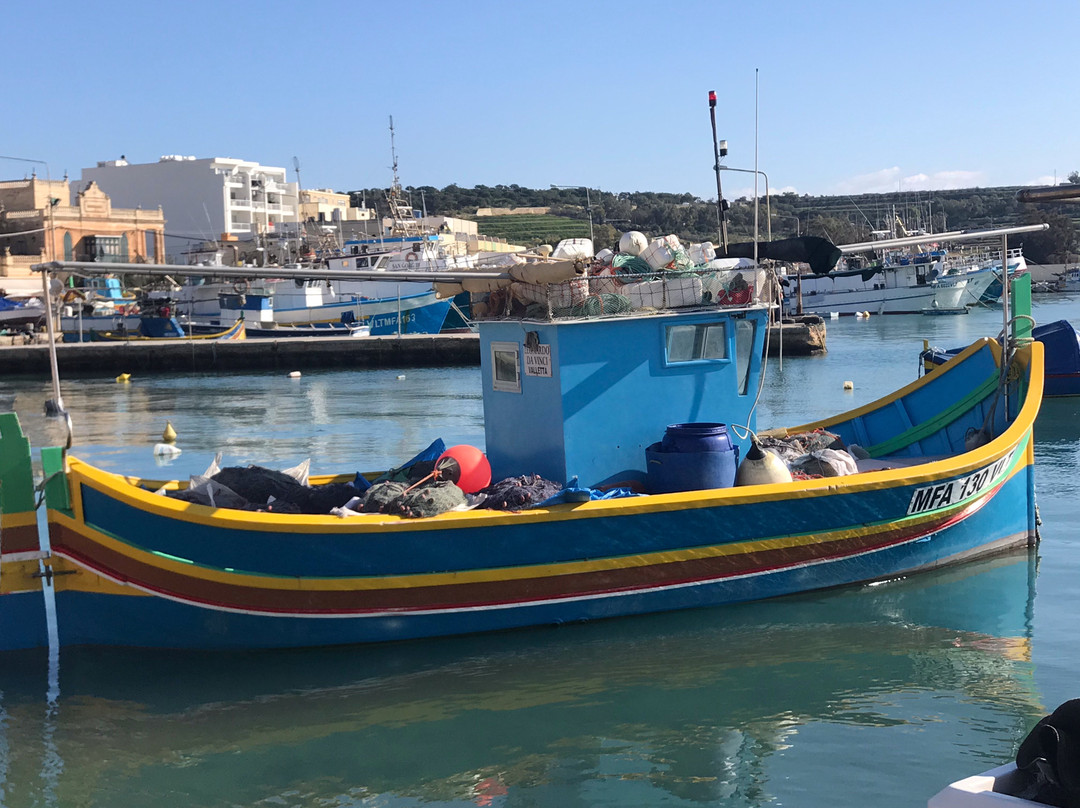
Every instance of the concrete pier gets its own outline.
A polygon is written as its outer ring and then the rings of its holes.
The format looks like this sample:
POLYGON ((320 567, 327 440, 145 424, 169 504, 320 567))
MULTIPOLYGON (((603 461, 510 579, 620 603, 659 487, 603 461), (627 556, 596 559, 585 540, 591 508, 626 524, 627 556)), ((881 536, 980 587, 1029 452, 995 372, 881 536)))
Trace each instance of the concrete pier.
MULTIPOLYGON (((360 369, 453 366, 479 366, 479 337, 471 332, 450 334, 373 337, 293 337, 278 339, 218 340, 187 340, 66 343, 57 344, 57 361, 61 376, 139 374, 162 372, 221 372, 251 370, 291 371, 318 368, 355 368, 360 369)), ((824 319, 813 315, 785 319, 783 326, 771 325, 769 355, 778 355, 782 338, 784 356, 803 356, 826 352, 824 319)), ((26 344, 23 336, 3 337, 0 343, 0 378, 7 375, 50 375, 48 347, 43 334, 34 334, 32 344, 26 344)))
POLYGON ((824 319, 818 315, 801 315, 796 317, 785 317, 781 324, 771 324, 770 329, 768 349, 769 356, 779 356, 782 352, 784 356, 806 356, 826 353, 826 327, 824 319))
MULTIPOLYGON (((474 333, 351 338, 323 337, 293 337, 280 339, 136 341, 115 343, 74 343, 57 345, 57 363, 62 376, 102 374, 173 372, 215 372, 264 369, 287 372, 315 368, 392 368, 479 365, 479 339, 474 333)), ((24 345, 0 345, 0 377, 11 374, 49 376, 50 368, 47 344, 24 345)))

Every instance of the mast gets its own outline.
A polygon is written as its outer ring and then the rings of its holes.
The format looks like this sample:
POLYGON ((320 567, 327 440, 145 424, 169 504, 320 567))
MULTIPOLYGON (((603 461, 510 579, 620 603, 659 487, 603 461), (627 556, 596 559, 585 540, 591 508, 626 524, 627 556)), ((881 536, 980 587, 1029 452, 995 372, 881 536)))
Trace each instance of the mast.
POLYGON ((716 176, 717 192, 718 196, 717 200, 718 216, 720 228, 719 233, 722 256, 727 254, 727 227, 721 183, 720 156, 727 156, 727 143, 725 139, 721 147, 717 140, 717 134, 715 117, 716 95, 715 90, 710 90, 708 95, 714 147, 714 169, 716 176))
MULTIPOLYGON (((297 183, 296 231, 296 259, 298 264, 302 257, 301 248, 303 240, 302 235, 302 214, 301 210, 302 202, 302 190, 300 164, 298 157, 294 155, 293 160, 297 183)), ((304 235, 306 235, 306 226, 304 229, 304 235)))
POLYGON ((390 116, 390 131, 392 166, 392 183, 387 196, 387 201, 392 221, 391 228, 391 235, 406 236, 416 233, 418 229, 413 223, 412 205, 405 200, 398 173, 398 162, 396 153, 395 136, 392 116, 390 116))

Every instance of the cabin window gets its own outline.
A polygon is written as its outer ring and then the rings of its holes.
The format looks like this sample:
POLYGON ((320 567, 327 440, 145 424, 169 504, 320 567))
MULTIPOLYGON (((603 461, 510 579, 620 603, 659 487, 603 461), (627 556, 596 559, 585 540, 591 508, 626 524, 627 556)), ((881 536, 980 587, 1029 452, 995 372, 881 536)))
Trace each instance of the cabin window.
POLYGON ((756 327, 755 322, 745 319, 735 321, 735 340, 736 362, 739 395, 747 395, 748 389, 756 327))
POLYGON ((666 327, 667 360, 669 364, 706 360, 723 360, 728 358, 727 345, 727 327, 725 322, 701 323, 690 325, 675 325, 666 327))
POLYGON ((518 343, 506 342, 491 342, 491 359, 493 390, 520 393, 521 389, 520 366, 520 347, 518 343))

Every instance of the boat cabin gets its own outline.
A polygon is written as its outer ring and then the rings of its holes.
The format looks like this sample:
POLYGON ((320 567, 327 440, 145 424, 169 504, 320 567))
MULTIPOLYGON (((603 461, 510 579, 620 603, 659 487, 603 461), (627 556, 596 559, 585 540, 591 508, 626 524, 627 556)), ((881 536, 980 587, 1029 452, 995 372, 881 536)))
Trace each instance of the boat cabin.
MULTIPOLYGON (((645 484, 647 447, 661 440, 668 425, 707 422, 755 428, 752 408, 760 377, 767 318, 765 306, 673 310, 617 316, 551 320, 487 320, 479 322, 486 448, 494 479, 533 473, 560 483, 577 477, 581 485, 592 487, 645 484)), ((731 443, 749 444, 729 429, 731 443)))

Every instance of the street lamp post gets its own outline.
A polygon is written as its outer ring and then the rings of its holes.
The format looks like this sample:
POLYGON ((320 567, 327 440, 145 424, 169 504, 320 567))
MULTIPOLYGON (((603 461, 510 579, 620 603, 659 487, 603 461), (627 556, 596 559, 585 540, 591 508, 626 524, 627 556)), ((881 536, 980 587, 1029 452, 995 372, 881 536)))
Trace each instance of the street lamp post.
MULTIPOLYGON (((769 186, 769 181, 766 172, 761 170, 736 168, 724 165, 719 165, 718 170, 733 171, 741 173, 758 174, 762 175, 765 179, 767 216, 768 221, 767 226, 767 240, 771 242, 771 210, 769 186)), ((757 240, 757 235, 755 232, 755 240, 757 240)))
POLYGON ((591 211, 591 200, 589 187, 585 186, 551 185, 552 189, 586 190, 586 206, 589 219, 590 237, 590 241, 593 241, 595 250, 593 219, 591 211))

